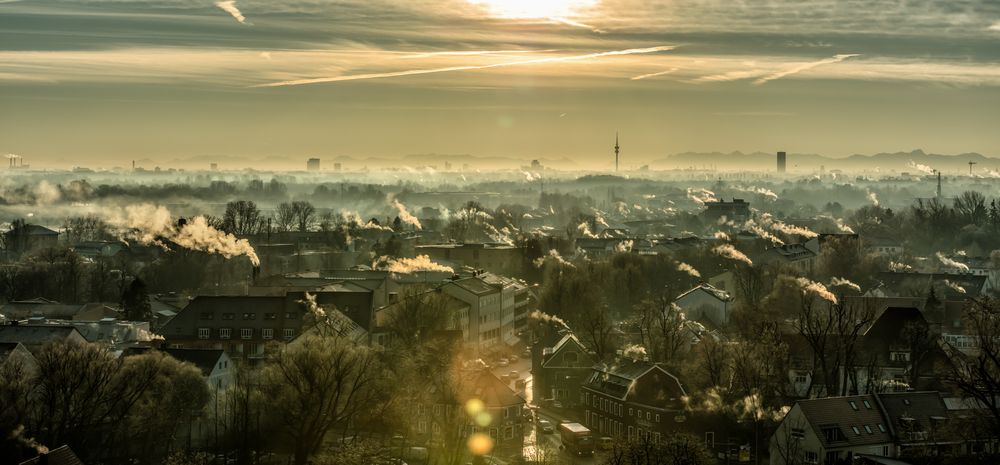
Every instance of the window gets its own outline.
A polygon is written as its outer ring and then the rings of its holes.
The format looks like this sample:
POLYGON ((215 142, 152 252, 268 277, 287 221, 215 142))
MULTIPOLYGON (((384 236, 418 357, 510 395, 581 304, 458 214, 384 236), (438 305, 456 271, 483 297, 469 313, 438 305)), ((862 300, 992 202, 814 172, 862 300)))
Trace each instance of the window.
POLYGON ((252 312, 247 312, 242 315, 243 320, 255 320, 256 318, 256 313, 252 312))
POLYGON ((214 313, 210 312, 201 312, 200 315, 200 319, 203 320, 213 320, 214 317, 214 313))
POLYGON ((803 439, 805 436, 805 430, 801 428, 792 428, 791 431, 791 437, 795 439, 803 439))
POLYGON ((869 425, 864 425, 864 427, 865 431, 869 434, 873 434, 873 431, 869 425))
POLYGON ((819 459, 818 453, 813 451, 804 451, 804 462, 808 464, 814 464, 818 463, 819 459))
POLYGON ((285 314, 285 318, 288 319, 295 319, 299 316, 296 313, 292 312, 286 312, 285 314))
POLYGON ((266 329, 262 329, 262 338, 268 340, 273 339, 273 329, 269 328, 264 328, 266 329))
POLYGON ((660 422, 660 414, 656 414, 655 416, 655 420, 656 422, 660 422))
POLYGON ((252 339, 253 329, 249 328, 244 328, 242 329, 241 330, 241 339, 252 339))
POLYGON ((276 313, 264 313, 264 315, 263 319, 266 320, 275 320, 276 318, 276 313))
POLYGON ((863 403, 867 410, 868 409, 872 409, 872 407, 869 401, 867 400, 863 400, 863 403))
POLYGON ((220 328, 219 331, 219 338, 222 339, 229 339, 231 336, 231 329, 229 328, 220 328))
POLYGON ((840 428, 835 426, 830 426, 828 427, 821 427, 822 434, 828 443, 839 442, 846 441, 846 438, 840 428))
POLYGON ((885 433, 886 431, 886 430, 883 424, 879 424, 877 425, 880 432, 885 433))
POLYGON ((294 334, 294 329, 290 328, 284 328, 283 333, 284 339, 289 340, 293 338, 294 334))
POLYGON ((715 445, 715 439, 714 432, 706 432, 705 435, 705 444, 706 448, 711 449, 709 450, 714 449, 715 445))
POLYGON ((859 428, 856 426, 852 426, 852 431, 856 434, 854 435, 859 435, 861 434, 859 428))
POLYGON ((797 371, 795 375, 795 380, 793 381, 797 384, 803 384, 807 382, 808 381, 807 377, 807 373, 802 371, 797 371))
POLYGON ((647 411, 646 414, 646 419, 647 421, 651 420, 651 416, 650 412, 647 411))
POLYGON ((849 403, 851 407, 854 411, 858 411, 859 409, 855 401, 849 401, 849 403))
POLYGON ((233 320, 235 317, 235 313, 223 313, 222 315, 222 319, 225 320, 233 320))
POLYGON ((628 411, 628 415, 631 416, 633 415, 633 408, 630 407, 628 411))
POLYGON ((199 328, 198 331, 198 338, 201 339, 208 339, 210 336, 210 329, 208 328, 199 328))

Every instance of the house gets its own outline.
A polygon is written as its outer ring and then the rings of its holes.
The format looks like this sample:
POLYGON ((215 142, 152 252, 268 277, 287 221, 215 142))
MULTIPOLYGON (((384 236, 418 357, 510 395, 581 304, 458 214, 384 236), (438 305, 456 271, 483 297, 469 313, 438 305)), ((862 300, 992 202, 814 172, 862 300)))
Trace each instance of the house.
POLYGON ((858 234, 854 233, 820 233, 815 237, 808 239, 803 245, 819 256, 833 241, 842 242, 846 242, 859 252, 862 251, 862 243, 858 234))
POLYGON ((560 401, 567 407, 577 404, 581 400, 580 389, 581 383, 586 380, 591 373, 594 360, 587 349, 573 333, 566 333, 550 346, 541 348, 540 357, 532 359, 533 391, 534 399, 552 399, 560 401))
POLYGON ((76 320, 87 320, 94 321, 106 318, 117 318, 121 316, 117 310, 101 303, 75 304, 63 304, 43 298, 11 301, 0 307, 0 312, 12 320, 24 320, 34 317, 41 317, 47 319, 76 320))
POLYGON ((150 331, 150 322, 119 320, 113 317, 103 318, 99 320, 64 320, 48 319, 41 317, 32 317, 27 321, 32 325, 61 326, 71 326, 77 329, 87 342, 104 344, 112 348, 116 348, 154 340, 156 336, 150 331))
POLYGON ((56 231, 40 225, 15 222, 11 229, 5 233, 5 241, 7 252, 16 254, 20 254, 34 250, 57 246, 59 233, 56 231))
POLYGON ((902 255, 905 250, 902 241, 896 238, 880 237, 873 237, 867 236, 863 239, 864 251, 870 254, 892 257, 902 255))
POLYGON ((897 460, 900 456, 914 455, 956 457, 972 455, 995 450, 996 439, 990 432, 980 429, 984 434, 977 437, 970 429, 976 418, 987 414, 981 405, 969 400, 945 398, 938 391, 910 391, 842 397, 833 397, 798 401, 784 417, 770 440, 771 465, 811 464, 823 465, 860 463, 886 465, 897 465, 905 462, 897 460))
POLYGON ((941 348, 940 334, 936 333, 919 309, 914 307, 887 307, 863 334, 861 342, 861 350, 868 366, 858 371, 859 386, 869 386, 873 390, 885 385, 906 386, 917 389, 945 389, 941 384, 941 376, 935 371, 937 367, 947 362, 947 356, 941 348))
POLYGON ((977 298, 987 290, 987 284, 988 276, 983 275, 886 271, 878 274, 876 279, 881 283, 869 291, 865 295, 881 297, 906 297, 925 296, 932 287, 939 298, 946 300, 964 300, 968 298, 977 298))
POLYGON ((738 222, 743 222, 750 218, 750 203, 741 198, 735 198, 730 202, 723 200, 704 202, 705 210, 701 211, 701 216, 708 220, 717 221, 724 218, 738 222))
POLYGON ((160 332, 171 348, 199 348, 222 349, 232 358, 256 358, 264 355, 264 345, 272 341, 283 342, 291 341, 304 330, 307 309, 302 301, 302 294, 290 293, 284 296, 197 296, 172 319, 160 328, 160 332))
POLYGON ((7 324, 0 327, 0 343, 20 343, 32 353, 36 353, 47 344, 58 341, 67 341, 73 343, 84 344, 88 342, 76 327, 64 325, 59 326, 51 325, 7 324))
POLYGON ((435 288, 420 293, 410 294, 395 298, 393 302, 377 309, 375 313, 375 327, 373 331, 373 341, 380 346, 387 347, 392 343, 389 328, 394 318, 394 313, 401 310, 406 303, 408 299, 418 299, 425 302, 429 299, 439 296, 442 300, 438 304, 442 305, 441 310, 449 313, 452 317, 451 321, 447 321, 443 329, 456 331, 460 336, 461 342, 468 345, 476 343, 470 332, 470 305, 464 301, 458 299, 435 288))
POLYGON ((833 397, 797 401, 778 426, 770 441, 770 465, 814 464, 821 465, 850 464, 857 454, 891 457, 897 456, 897 451, 888 421, 875 395, 860 395, 862 396, 833 397))
POLYGON ((808 275, 812 273, 815 262, 817 258, 817 254, 802 244, 787 244, 767 249, 753 260, 755 264, 759 264, 782 265, 794 269, 804 275, 808 275))
POLYGON ((157 350, 179 361, 190 363, 199 369, 206 380, 210 389, 222 392, 234 383, 236 368, 229 356, 221 349, 193 349, 171 348, 133 347, 124 351, 122 356, 138 355, 153 350, 157 350))
POLYGON ((703 282, 679 295, 674 302, 684 313, 688 320, 707 321, 717 326, 725 326, 729 320, 732 298, 729 293, 703 282))
POLYGON ((10 368, 16 371, 24 370, 25 373, 33 373, 37 368, 37 361, 28 349, 22 344, 18 342, 0 342, 0 372, 5 369, 10 368))
POLYGON ((415 254, 420 255, 427 255, 433 260, 440 260, 504 275, 520 275, 524 268, 525 261, 522 249, 512 245, 501 243, 447 243, 443 244, 421 245, 415 246, 415 254))
POLYGON ((612 364, 601 363, 592 367, 591 373, 581 386, 581 401, 584 411, 584 424, 598 435, 618 436, 630 439, 648 438, 658 442, 667 434, 681 429, 686 420, 684 399, 687 395, 679 380, 661 366, 648 362, 623 360, 612 364))

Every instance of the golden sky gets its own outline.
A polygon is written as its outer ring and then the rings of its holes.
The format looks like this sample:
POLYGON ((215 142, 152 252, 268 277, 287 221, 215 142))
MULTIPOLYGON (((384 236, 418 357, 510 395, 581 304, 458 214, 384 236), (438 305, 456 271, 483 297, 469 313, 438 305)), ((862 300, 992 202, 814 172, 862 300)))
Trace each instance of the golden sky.
POLYGON ((837 156, 919 148, 940 153, 978 152, 1000 157, 1000 4, 990 0, 873 0, 861 3, 826 0, 380 0, 294 1, 0 0, 0 153, 18 153, 38 166, 121 165, 134 158, 160 161, 212 157, 364 158, 430 153, 574 160, 592 168, 608 168, 615 130, 620 132, 627 167, 683 151, 789 151, 837 156))

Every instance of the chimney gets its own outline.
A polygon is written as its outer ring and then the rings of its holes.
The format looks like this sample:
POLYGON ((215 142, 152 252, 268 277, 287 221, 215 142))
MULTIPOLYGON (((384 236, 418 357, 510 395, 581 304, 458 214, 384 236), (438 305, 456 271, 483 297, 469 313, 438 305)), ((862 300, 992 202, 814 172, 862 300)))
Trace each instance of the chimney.
POLYGON ((942 197, 942 182, 941 173, 939 170, 937 173, 937 198, 940 200, 942 197))

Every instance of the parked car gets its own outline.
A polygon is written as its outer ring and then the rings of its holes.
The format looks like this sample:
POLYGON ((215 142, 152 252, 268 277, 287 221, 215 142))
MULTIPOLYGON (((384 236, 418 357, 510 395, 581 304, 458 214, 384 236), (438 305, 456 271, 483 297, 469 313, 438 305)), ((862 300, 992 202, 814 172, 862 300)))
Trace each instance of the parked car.
POLYGON ((542 433, 547 434, 553 434, 555 431, 553 424, 547 420, 538 420, 538 426, 542 433))
POLYGON ((518 371, 514 370, 513 370, 509 372, 508 377, 512 380, 516 380, 520 378, 520 375, 518 371))
POLYGON ((505 367, 509 366, 509 362, 507 358, 502 358, 498 360, 497 365, 497 366, 501 367, 505 367))
POLYGON ((598 438, 597 445, 600 450, 611 450, 613 447, 613 438, 606 436, 598 438))
POLYGON ((508 359, 511 364, 512 363, 517 362, 519 359, 519 357, 515 354, 508 356, 508 359))
POLYGON ((521 356, 525 358, 530 358, 531 356, 531 350, 526 348, 522 353, 522 355, 521 356))

